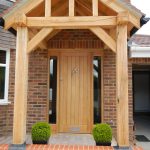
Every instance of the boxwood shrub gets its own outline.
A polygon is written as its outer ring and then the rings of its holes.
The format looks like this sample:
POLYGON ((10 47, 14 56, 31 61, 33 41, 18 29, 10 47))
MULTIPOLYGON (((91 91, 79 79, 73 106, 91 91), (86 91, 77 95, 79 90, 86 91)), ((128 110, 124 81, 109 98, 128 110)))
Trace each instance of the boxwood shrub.
POLYGON ((97 144, 98 143, 111 143, 112 137, 112 130, 110 126, 111 125, 106 124, 102 123, 104 124, 96 124, 93 129, 92 133, 94 138, 97 144))
POLYGON ((39 142, 44 141, 48 141, 49 138, 51 134, 51 128, 49 124, 45 122, 39 122, 35 124, 32 126, 32 141, 36 141, 39 142))

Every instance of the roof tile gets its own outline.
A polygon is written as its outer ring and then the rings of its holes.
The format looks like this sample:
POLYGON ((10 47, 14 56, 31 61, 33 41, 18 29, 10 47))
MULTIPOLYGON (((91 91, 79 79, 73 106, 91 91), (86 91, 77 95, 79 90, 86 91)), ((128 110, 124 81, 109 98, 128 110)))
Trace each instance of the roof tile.
POLYGON ((140 46, 143 47, 141 46, 145 47, 149 47, 150 45, 150 35, 145 35, 137 34, 133 36, 130 41, 132 44, 133 46, 133 44, 139 46, 140 46))

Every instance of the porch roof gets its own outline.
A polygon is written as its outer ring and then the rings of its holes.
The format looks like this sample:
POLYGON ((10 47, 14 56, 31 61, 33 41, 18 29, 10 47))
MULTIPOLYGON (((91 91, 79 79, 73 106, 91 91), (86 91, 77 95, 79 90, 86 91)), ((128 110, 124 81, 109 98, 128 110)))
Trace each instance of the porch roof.
MULTIPOLYGON (((147 22, 144 17, 145 17, 145 14, 135 7, 130 3, 125 1, 126 0, 116 0, 112 1, 106 0, 98 0, 99 2, 98 6, 101 11, 100 13, 104 16, 114 16, 115 13, 116 15, 121 12, 128 12, 129 18, 129 24, 128 24, 131 35, 132 34, 138 30, 141 26, 147 22)), ((21 12, 30 17, 31 15, 36 13, 36 16, 41 16, 41 14, 40 13, 43 13, 41 9, 43 9, 43 6, 44 0, 31 0, 33 1, 27 0, 18 0, 12 7, 5 11, 1 15, 0 20, 0 24, 2 27, 3 25, 5 29, 16 29, 14 25, 14 15, 15 17, 18 12, 21 12), (39 12, 38 11, 40 7, 40 12, 39 12)), ((57 13, 59 17, 59 14, 65 14, 61 16, 66 16, 66 14, 64 13, 62 8, 59 7, 63 6, 67 7, 62 3, 66 3, 65 0, 60 4, 60 1, 58 0, 54 6, 53 4, 53 7, 57 6, 58 8, 57 13)), ((90 6, 89 6, 91 0, 86 0, 88 1, 83 1, 82 6, 82 7, 78 9, 84 8, 86 13, 83 15, 82 13, 80 14, 81 16, 87 16, 86 14, 90 13, 89 11, 88 13, 90 6)), ((80 0, 77 0, 77 4, 79 2, 80 5, 80 0)), ((52 15, 56 14, 52 12, 52 15)), ((80 11, 78 10, 77 10, 78 12, 80 11)))

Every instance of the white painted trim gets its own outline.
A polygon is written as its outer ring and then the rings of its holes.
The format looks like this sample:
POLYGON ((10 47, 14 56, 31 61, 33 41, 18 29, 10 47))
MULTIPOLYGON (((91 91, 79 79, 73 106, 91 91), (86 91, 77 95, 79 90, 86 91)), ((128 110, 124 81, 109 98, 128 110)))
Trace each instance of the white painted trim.
POLYGON ((0 106, 3 105, 8 105, 12 103, 8 101, 9 102, 0 102, 0 106))
POLYGON ((11 103, 9 102, 8 101, 8 97, 9 83, 9 72, 10 58, 10 50, 5 48, 0 48, 0 50, 5 51, 6 51, 6 64, 0 64, 0 67, 5 67, 6 68, 5 77, 5 88, 4 99, 0 99, 0 105, 5 105, 11 103))
POLYGON ((150 47, 146 47, 136 46, 131 46, 129 52, 129 57, 132 58, 150 58, 150 47))

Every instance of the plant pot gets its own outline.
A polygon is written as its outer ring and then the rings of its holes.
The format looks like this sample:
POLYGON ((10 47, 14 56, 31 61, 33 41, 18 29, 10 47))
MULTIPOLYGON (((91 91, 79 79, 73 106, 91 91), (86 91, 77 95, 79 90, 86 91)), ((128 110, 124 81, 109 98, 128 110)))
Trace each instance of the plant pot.
POLYGON ((48 144, 48 140, 46 141, 32 141, 33 144, 48 144))
POLYGON ((96 146, 111 146, 111 143, 108 143, 96 142, 96 146))

